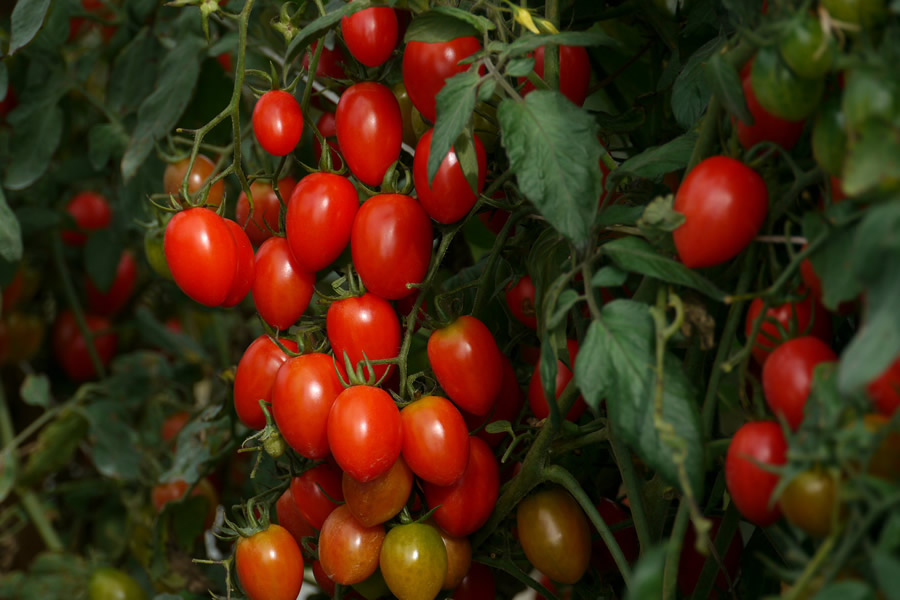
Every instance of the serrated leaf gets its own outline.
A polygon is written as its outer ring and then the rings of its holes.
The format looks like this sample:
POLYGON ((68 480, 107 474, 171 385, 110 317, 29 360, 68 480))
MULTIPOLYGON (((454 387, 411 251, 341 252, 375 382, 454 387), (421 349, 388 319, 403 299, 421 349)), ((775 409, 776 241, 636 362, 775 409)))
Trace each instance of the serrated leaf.
POLYGON ((477 99, 480 102, 485 102, 491 99, 496 89, 497 83, 495 79, 489 78, 482 82, 478 88, 477 99))
POLYGON ((660 179, 667 173, 686 167, 698 136, 696 132, 689 132, 659 146, 651 147, 621 163, 607 178, 606 189, 611 190, 616 186, 619 180, 627 175, 652 179, 660 179))
POLYGON ((451 147, 463 131, 470 120, 475 106, 476 88, 480 79, 477 71, 471 69, 447 79, 444 86, 436 96, 436 120, 427 164, 428 182, 431 185, 441 163, 450 151, 451 147))
POLYGON ((753 125, 753 118, 747 105, 739 75, 734 66, 723 58, 722 53, 714 53, 705 64, 705 73, 711 88, 727 111, 745 124, 753 125))
POLYGON ((343 17, 351 15, 374 5, 371 0, 356 0, 341 6, 336 10, 320 16, 304 27, 293 37, 287 49, 286 60, 290 61, 302 50, 306 48, 313 40, 321 37, 328 31, 338 24, 343 17))
POLYGON ((13 263, 21 259, 23 252, 22 234, 21 227, 17 218, 7 203, 1 185, 0 188, 0 257, 8 262, 13 263))
POLYGON ((594 274, 591 280, 592 287, 602 288, 615 287, 623 285, 627 278, 627 273, 612 265, 608 265, 603 267, 594 274))
POLYGON ((410 23, 404 36, 404 42, 416 41, 425 43, 446 42, 461 37, 478 36, 478 29, 467 21, 435 10, 431 10, 417 16, 410 23))
POLYGON ((722 302, 727 294, 710 281, 696 272, 673 260, 662 256, 651 246, 643 240, 636 237, 627 237, 618 239, 603 245, 603 253, 617 266, 626 271, 634 272, 656 278, 669 283, 685 286, 700 292, 709 297, 722 302))
POLYGON ((63 112, 59 106, 55 106, 44 113, 33 113, 23 122, 17 123, 14 127, 14 135, 11 144, 16 150, 5 171, 4 185, 7 189, 16 190, 26 189, 47 171, 52 157, 60 141, 63 127, 63 112))
POLYGON ((91 128, 88 134, 88 157, 94 170, 99 171, 105 166, 111 157, 121 152, 127 144, 128 138, 118 126, 110 123, 100 123, 91 128))
POLYGON ((703 63, 716 53, 724 42, 724 38, 714 38, 695 51, 688 60, 673 84, 671 101, 673 113, 679 125, 686 130, 691 128, 699 119, 706 109, 711 93, 710 85, 704 73, 703 63))
POLYGON ((108 291, 114 281, 118 264, 125 244, 114 227, 110 227, 92 233, 88 238, 84 251, 84 268, 89 278, 100 291, 108 291))
POLYGON ((574 105, 558 92, 534 90, 522 102, 508 98, 501 102, 498 111, 503 143, 520 188, 528 199, 556 230, 577 243, 587 242, 602 188, 602 171, 597 167, 603 150, 597 137, 597 126, 589 114, 574 105))
POLYGON ((50 382, 46 375, 36 375, 28 374, 20 387, 20 395, 23 401, 28 404, 34 406, 39 406, 45 408, 49 408, 51 400, 50 389, 50 382))
POLYGON ((151 35, 149 28, 144 27, 122 50, 113 63, 107 97, 110 110, 120 114, 129 114, 137 110, 144 99, 152 92, 156 75, 157 58, 160 53, 160 48, 155 36, 151 35))
POLYGON ((12 55, 19 49, 27 45, 40 30, 51 4, 50 0, 18 0, 12 10, 10 41, 7 55, 12 55))
POLYGON ((524 77, 531 73, 534 69, 535 63, 535 59, 532 57, 527 57, 523 58, 515 59, 509 62, 506 68, 506 75, 512 77, 524 77))
POLYGON ((501 53, 499 60, 503 60, 509 57, 521 56, 547 44, 573 46, 602 46, 621 50, 625 49, 622 42, 598 29, 593 31, 565 32, 557 34, 539 35, 527 34, 510 43, 501 53))

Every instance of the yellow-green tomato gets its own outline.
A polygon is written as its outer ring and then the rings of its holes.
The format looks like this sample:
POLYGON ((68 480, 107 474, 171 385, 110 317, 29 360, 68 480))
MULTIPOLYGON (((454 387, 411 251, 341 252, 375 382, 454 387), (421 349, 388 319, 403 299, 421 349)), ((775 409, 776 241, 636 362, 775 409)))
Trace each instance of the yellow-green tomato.
POLYGON ((540 491, 527 497, 520 502, 517 509, 517 525, 520 542, 528 559, 535 568, 556 582, 574 584, 584 575, 589 563, 591 551, 591 530, 587 517, 572 496, 564 489, 556 487, 540 491))
POLYGON ((124 572, 110 567, 104 567, 96 570, 91 575, 88 586, 88 596, 90 600, 146 600, 146 595, 143 590, 133 578, 124 572))
POLYGON ((395 527, 388 532, 381 549, 380 560, 381 572, 391 592, 400 600, 432 600, 440 591, 446 576, 448 565, 447 553, 441 536, 434 528, 424 524, 413 523, 395 527))

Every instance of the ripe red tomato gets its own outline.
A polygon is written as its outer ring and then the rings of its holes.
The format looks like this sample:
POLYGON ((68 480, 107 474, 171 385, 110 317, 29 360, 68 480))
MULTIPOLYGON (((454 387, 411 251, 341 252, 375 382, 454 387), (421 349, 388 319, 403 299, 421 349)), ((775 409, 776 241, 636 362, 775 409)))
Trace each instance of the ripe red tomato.
MULTIPOLYGON (((559 46, 559 76, 560 92, 577 106, 582 106, 587 96, 591 70, 588 54, 583 46, 559 46)), ((544 59, 545 49, 542 45, 534 53, 535 64, 534 71, 539 77, 544 78, 544 59)), ((519 83, 525 83, 521 93, 523 97, 536 88, 525 78, 519 78, 519 83)))
POLYGON ((295 263, 286 238, 274 237, 265 241, 257 251, 255 264, 256 274, 252 288, 254 303, 261 317, 272 327, 285 330, 295 323, 307 308, 314 292, 315 274, 304 270, 295 263))
MULTIPOLYGON (((636 532, 633 525, 616 529, 617 524, 630 521, 631 517, 619 504, 608 498, 602 498, 595 506, 598 512, 604 521, 613 530, 613 536, 619 545, 625 558, 630 564, 637 560, 639 553, 639 544, 636 532)), ((591 565, 602 574, 606 574, 616 572, 618 568, 608 548, 599 535, 595 535, 595 540, 592 545, 591 560, 591 565)))
POLYGON ((387 534, 381 548, 379 564, 381 572, 390 590, 396 597, 406 599, 420 599, 435 598, 441 589, 448 571, 448 559, 446 549, 439 533, 434 527, 421 523, 409 523, 392 528, 387 534))
POLYGON ((370 386, 354 386, 344 390, 335 401, 329 415, 327 427, 329 445, 338 465, 353 478, 361 482, 370 481, 390 469, 400 455, 402 444, 401 418, 398 409, 390 395, 379 388, 370 386))
POLYGON ((353 223, 351 234, 351 247, 353 264, 367 289, 373 293, 386 299, 400 299, 414 292, 415 288, 408 288, 407 283, 422 283, 430 263, 433 238, 431 222, 421 205, 411 197, 399 194, 383 194, 372 197, 362 205, 353 223))
POLYGON ((747 422, 734 434, 729 447, 725 463, 725 478, 729 493, 740 513, 748 520, 762 527, 775 523, 782 513, 776 502, 771 502, 772 494, 780 479, 779 475, 760 468, 756 463, 775 466, 786 464, 787 443, 779 425, 773 421, 747 422))
MULTIPOLYGON (((323 47, 316 69, 316 78, 327 77, 334 79, 344 79, 346 76, 343 66, 345 58, 339 46, 335 44, 333 48, 329 49, 327 45, 323 47)), ((310 58, 315 52, 317 47, 318 41, 313 41, 308 48, 308 52, 304 53, 302 63, 304 70, 308 71, 310 58)))
MULTIPOLYGON (((88 354, 87 344, 79 329, 73 313, 69 309, 60 313, 54 326, 52 337, 54 353, 57 360, 70 379, 77 381, 85 381, 95 378, 97 374, 88 354)), ((86 313, 85 319, 88 330, 93 334, 93 343, 101 363, 105 366, 110 362, 116 352, 118 337, 112 330, 112 325, 107 318, 86 313)))
POLYGON ((300 106, 293 94, 280 90, 270 90, 262 95, 255 104, 252 117, 252 125, 255 136, 261 147, 267 152, 275 156, 284 156, 291 153, 299 142, 302 135, 303 125, 303 117, 300 106))
POLYGON ((480 563, 472 563, 468 572, 453 593, 452 600, 496 600, 496 586, 492 570, 488 567, 480 563))
MULTIPOLYGON (((690 597, 694 592, 707 557, 700 554, 696 549, 696 531, 692 524, 688 529, 684 538, 679 562, 678 577, 678 588, 684 597, 690 597)), ((734 581, 740 566, 740 559, 743 547, 742 546, 740 532, 736 530, 722 558, 722 566, 718 568, 715 585, 709 597, 710 600, 727 597, 728 580, 734 581)), ((714 541, 722 521, 720 517, 709 517, 712 524, 709 534, 711 541, 714 541)))
POLYGON ((234 241, 236 254, 236 268, 234 278, 228 293, 221 306, 230 307, 237 305, 244 299, 250 290, 255 279, 255 259, 253 248, 247 235, 241 227, 236 222, 229 219, 223 219, 229 229, 234 241))
MULTIPOLYGON (((804 335, 812 335, 828 343, 831 338, 831 327, 830 320, 825 309, 813 301, 810 294, 799 302, 788 302, 778 306, 768 308, 753 347, 752 353, 757 362, 762 365, 771 351, 784 341, 778 327, 771 319, 778 322, 788 334, 788 339, 804 335)), ((760 315, 763 303, 759 297, 751 302, 745 321, 745 334, 748 338, 752 333, 754 322, 760 315)))
POLYGON ((685 222, 673 232, 673 239, 680 258, 685 265, 691 268, 709 267, 723 263, 736 256, 752 242, 764 222, 768 207, 768 193, 763 179, 753 170, 737 160, 724 156, 716 156, 703 160, 685 177, 675 197, 674 209, 685 216, 685 222))
MULTIPOLYGON (((549 417, 550 411, 544 392, 540 374, 540 366, 536 364, 529 383, 528 394, 529 406, 533 415, 539 419, 545 419, 549 417)), ((574 373, 561 360, 557 360, 557 372, 555 388, 555 396, 557 400, 574 375, 574 373)), ((580 394, 565 417, 568 421, 576 422, 588 407, 580 394)), ((570 364, 574 367, 579 347, 577 341, 571 339, 566 341, 569 354, 570 364)))
POLYGON ((779 145, 789 151, 801 137, 806 121, 788 121, 772 115, 762 107, 754 94, 750 79, 751 60, 741 71, 742 85, 748 109, 753 119, 753 124, 749 125, 733 118, 739 142, 743 148, 748 149, 764 141, 769 141, 779 145))
MULTIPOLYGON (((247 235, 254 246, 258 246, 271 236, 270 229, 275 232, 279 231, 279 220, 281 204, 270 182, 254 181, 250 187, 253 199, 253 208, 251 216, 250 202, 246 194, 243 190, 239 196, 235 210, 236 221, 244 228, 247 235)), ((291 195, 297 182, 291 177, 285 177, 278 181, 279 191, 286 204, 291 195)))
POLYGON ((841 518, 841 514, 835 515, 835 509, 839 509, 839 490, 834 477, 826 472, 816 469, 799 473, 787 484, 779 498, 779 505, 786 520, 793 525, 803 530, 812 537, 823 538, 830 534, 835 524, 835 517, 841 518))
MULTIPOLYGON (((343 165, 340 153, 340 147, 337 141, 337 133, 335 115, 333 112, 324 112, 316 122, 316 126, 330 148, 332 168, 339 169, 343 165)), ((322 147, 317 137, 313 136, 313 148, 315 163, 318 165, 321 159, 322 147)))
POLYGON ((428 358, 439 384, 447 394, 460 408, 476 415, 486 415, 491 409, 502 385, 502 367, 501 354, 491 333, 481 321, 471 316, 461 316, 448 326, 434 331, 430 336, 427 346, 428 358))
MULTIPOLYGON (((167 503, 181 500, 189 487, 188 483, 183 480, 176 480, 170 482, 157 484, 151 491, 151 502, 158 513, 167 503)), ((207 510, 204 523, 206 530, 214 524, 219 499, 218 494, 212 484, 207 478, 202 478, 194 487, 191 493, 191 497, 204 497, 207 505, 207 510)))
POLYGON ((62 230, 61 237, 66 244, 72 246, 80 246, 87 242, 87 233, 108 227, 112 219, 111 209, 105 197, 95 192, 81 192, 70 199, 66 205, 65 210, 74 220, 77 230, 62 230))
MULTIPOLYGON (((288 445, 301 455, 312 460, 318 460, 330 455, 326 428, 329 412, 334 401, 343 390, 333 359, 329 354, 311 353, 291 358, 280 367, 274 381, 271 395, 273 416, 281 434, 288 445)), ((338 364, 342 376, 346 377, 343 368, 338 364)))
MULTIPOLYGON (((343 366, 345 352, 354 368, 366 357, 370 360, 394 358, 398 355, 401 343, 401 331, 398 317, 392 306, 386 300, 367 291, 363 296, 346 298, 332 303, 329 307, 326 318, 326 326, 328 338, 338 363, 343 366)), ((390 369, 391 365, 377 365, 372 367, 376 378, 380 379, 390 369)), ((368 373, 364 368, 363 374, 368 377, 368 373)))
POLYGON ((514 285, 511 281, 506 289, 505 296, 507 305, 510 311, 515 318, 526 326, 533 330, 537 330, 537 323, 535 301, 536 289, 529 275, 524 275, 514 285))
POLYGON ((372 7, 358 12, 348 17, 341 17, 341 32, 348 49, 355 59, 369 67, 381 66, 390 56, 396 46, 398 37, 398 20, 395 11, 388 7, 372 7))
POLYGON ((470 65, 458 65, 459 61, 480 50, 482 46, 475 37, 461 37, 450 41, 430 43, 415 41, 408 42, 404 51, 402 65, 403 81, 410 99, 417 110, 432 123, 436 121, 436 96, 443 87, 446 79, 467 70, 470 65))
POLYGON ((169 442, 174 439, 178 435, 190 418, 190 414, 186 411, 180 411, 171 415, 164 420, 161 429, 161 437, 164 442, 169 442))
POLYGON ((88 306, 93 313, 104 316, 116 314, 127 304, 134 291, 137 280, 137 264, 131 252, 125 249, 121 256, 116 271, 115 277, 110 287, 105 291, 100 291, 89 277, 85 277, 85 287, 88 306))
MULTIPOLYGON (((265 417, 259 405, 259 400, 270 401, 272 389, 278 370, 288 360, 288 356, 272 341, 265 334, 253 341, 241 357, 236 370, 234 382, 234 401, 237 415, 246 426, 258 430, 265 426, 265 417)), ((281 337, 279 340, 285 348, 293 352, 299 351, 296 343, 281 337)))
POLYGON ((403 436, 403 456, 414 473, 423 480, 442 486, 450 485, 459 479, 465 471, 468 461, 469 446, 468 433, 465 422, 459 411, 449 400, 436 396, 426 396, 407 405, 401 412, 403 436))
POLYGON ((409 499, 413 483, 413 473, 401 455, 385 473, 367 482, 359 482, 344 472, 342 479, 342 489, 347 506, 355 518, 363 525, 369 527, 388 521, 400 512, 409 499))
POLYGON ((381 84, 373 82, 362 82, 351 86, 342 94, 336 110, 336 122, 338 142, 349 169, 363 183, 370 186, 380 186, 387 170, 399 157, 402 140, 402 122, 399 104, 390 89, 381 84))
POLYGON ((880 375, 867 386, 867 392, 872 399, 878 411, 885 416, 890 417, 895 413, 900 403, 900 356, 880 375))
POLYGON ((182 291, 196 302, 208 306, 217 306, 223 303, 230 290, 235 277, 238 254, 233 235, 224 220, 212 210, 198 207, 178 212, 171 218, 166 227, 164 246, 166 260, 175 282, 182 291))
MULTIPOLYGON (((215 163, 203 154, 197 154, 188 182, 188 193, 193 195, 203 186, 213 173, 215 169, 215 163)), ((168 164, 164 172, 163 185, 165 193, 179 196, 182 184, 191 158, 187 157, 174 163, 168 164)), ((210 187, 206 204, 216 206, 220 205, 224 197, 224 181, 220 179, 210 187)))
POLYGON ((242 587, 250 600, 296 600, 300 592, 303 581, 304 563, 300 548, 288 530, 272 523, 268 528, 249 537, 241 537, 236 544, 235 559, 237 574, 242 587))
POLYGON ((276 513, 278 524, 287 529, 297 543, 303 553, 302 538, 316 536, 316 530, 304 519, 297 506, 293 498, 292 492, 289 486, 279 498, 276 503, 276 513))
MULTIPOLYGON (((430 217, 440 223, 447 224, 454 223, 465 217, 474 205, 478 197, 471 189, 464 175, 456 154, 452 147, 443 160, 431 184, 428 183, 427 167, 433 136, 433 129, 429 129, 422 136, 417 143, 413 168, 414 182, 419 201, 430 217)), ((477 181, 477 191, 479 195, 484 189, 486 170, 486 157, 484 147, 478 136, 473 136, 478 170, 477 181)))
MULTIPOLYGON (((465 422, 470 430, 476 429, 486 423, 503 420, 514 424, 524 404, 524 396, 518 382, 511 361, 505 356, 501 354, 502 372, 502 381, 500 390, 494 402, 493 410, 482 416, 476 415, 466 412, 462 412, 465 422)), ((506 433, 489 433, 483 428, 478 431, 477 436, 484 440, 492 447, 498 446, 507 435, 506 433)))
POLYGON ((553 580, 561 583, 574 584, 583 576, 589 564, 591 549, 591 529, 587 518, 575 499, 563 488, 555 487, 539 491, 521 500, 517 508, 517 523, 519 540, 526 555, 533 566, 553 580))
POLYGON ((359 209, 358 193, 350 180, 340 175, 318 172, 307 175, 295 187, 289 201, 285 221, 287 241, 296 264, 305 271, 313 273, 331 264, 345 249, 349 241, 353 222, 359 209))
POLYGON ((364 527, 353 516, 345 504, 334 510, 325 521, 320 533, 318 551, 322 569, 328 578, 343 585, 350 585, 361 582, 373 574, 378 567, 381 548, 385 538, 384 526, 380 524, 370 527, 364 527))
POLYGON ((807 336, 786 341, 777 347, 766 360, 763 367, 762 380, 764 393, 769 407, 776 416, 782 415, 792 430, 796 431, 802 422, 804 415, 804 407, 811 389, 814 368, 818 363, 837 361, 837 355, 823 342, 816 337, 807 336))
POLYGON ((432 517, 437 525, 449 534, 455 537, 467 536, 481 527, 491 515, 497 499, 499 487, 499 468, 495 457, 486 442, 479 438, 470 436, 469 461, 463 476, 450 486, 440 486, 427 482, 423 484, 426 502, 429 508, 436 508, 432 517))
POLYGON ((339 506, 334 501, 340 502, 344 500, 341 483, 342 473, 336 465, 329 461, 318 465, 293 478, 291 482, 291 493, 298 510, 307 523, 316 529, 321 530, 326 519, 339 506))

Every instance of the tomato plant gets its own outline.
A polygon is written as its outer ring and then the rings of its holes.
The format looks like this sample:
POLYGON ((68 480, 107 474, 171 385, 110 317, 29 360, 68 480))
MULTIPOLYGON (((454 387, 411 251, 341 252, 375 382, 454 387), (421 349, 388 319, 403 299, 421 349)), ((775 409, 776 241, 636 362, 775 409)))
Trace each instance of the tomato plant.
POLYGON ((235 306, 243 300, 251 289, 255 280, 255 257, 250 240, 242 227, 230 219, 225 219, 224 221, 232 236, 236 255, 236 262, 234 278, 227 294, 221 305, 225 307, 235 306))
POLYGON ((512 281, 507 287, 505 294, 506 303, 512 314, 516 319, 530 329, 537 330, 537 321, 535 303, 535 288, 530 276, 524 274, 514 285, 512 281))
POLYGON ((529 561, 534 567, 555 581, 572 584, 582 578, 589 564, 591 551, 590 528, 587 517, 569 493, 560 488, 551 488, 536 492, 522 500, 517 507, 516 515, 519 539, 529 561))
MULTIPOLYGON (((707 557, 699 553, 696 548, 697 534, 695 529, 692 525, 686 533, 679 563, 679 590, 687 597, 694 593, 707 557)), ((717 570, 715 582, 715 589, 709 598, 718 598, 727 597, 725 594, 730 582, 734 582, 739 570, 741 556, 743 548, 739 532, 735 532, 730 541, 724 554, 720 555, 721 565, 717 570)), ((722 523, 722 519, 718 517, 711 517, 710 539, 715 540, 722 523)))
MULTIPOLYGON (((587 51, 584 47, 560 45, 558 49, 559 71, 559 88, 561 93, 573 103, 579 106, 583 105, 587 96, 591 70, 587 51)), ((545 47, 541 46, 534 51, 534 73, 539 77, 544 78, 544 65, 545 47)), ((533 84, 520 77, 520 82, 525 82, 521 92, 523 96, 535 89, 533 84)))
POLYGON ((315 277, 313 273, 306 271, 294 260, 289 244, 285 238, 273 237, 263 243, 257 251, 255 257, 255 265, 256 275, 253 281, 252 292, 255 306, 261 317, 272 326, 278 329, 288 329, 306 311, 314 291, 315 277))
MULTIPOLYGON (((493 409, 485 415, 476 415, 466 412, 461 412, 470 430, 474 430, 488 423, 503 420, 514 422, 519 415, 524 403, 524 396, 520 387, 511 361, 505 356, 501 354, 502 372, 501 386, 494 403, 493 409)), ((489 433, 482 427, 476 434, 483 439, 492 447, 496 447, 506 436, 502 433, 489 433)))
POLYGON ((486 157, 483 144, 476 134, 472 138, 476 156, 477 168, 477 185, 474 192, 471 188, 464 175, 455 151, 452 147, 441 163, 433 179, 429 184, 427 168, 433 137, 433 129, 429 129, 419 139, 416 149, 413 168, 414 181, 418 194, 418 199, 429 216, 439 223, 446 224, 454 223, 464 217, 474 205, 479 194, 483 191, 486 171, 486 157))
POLYGON ((92 337, 90 341, 86 340, 72 311, 65 311, 58 316, 53 327, 52 338, 53 349, 57 360, 69 378, 76 381, 90 380, 99 376, 88 349, 88 342, 93 345, 101 367, 107 365, 115 355, 118 343, 118 336, 112 330, 112 324, 104 317, 93 315, 84 315, 86 327, 92 337))
POLYGON ((892 362, 890 366, 880 375, 868 385, 867 389, 868 393, 873 400, 879 412, 887 416, 892 416, 900 405, 900 357, 892 362))
POLYGON ((825 537, 831 532, 838 517, 839 494, 838 485, 832 476, 824 472, 812 470, 800 473, 787 484, 779 498, 779 505, 786 520, 814 537, 825 537))
POLYGON ((763 303, 761 299, 754 299, 751 303, 745 319, 745 335, 749 338, 754 330, 757 319, 763 318, 752 349, 753 356, 760 365, 764 364, 771 351, 784 341, 793 337, 810 334, 827 343, 831 340, 831 327, 826 310, 813 300, 809 293, 805 298, 798 302, 787 302, 767 309, 762 316, 763 303))
MULTIPOLYGON (((188 176, 188 193, 192 196, 200 191, 209 181, 215 170, 215 163, 209 158, 202 154, 198 154, 188 176)), ((163 182, 163 189, 165 193, 179 197, 185 177, 188 173, 188 168, 190 164, 190 157, 186 157, 175 162, 169 163, 164 171, 163 182)), ((216 206, 220 205, 224 197, 225 191, 224 181, 220 180, 215 183, 211 183, 206 200, 206 204, 216 206)))
POLYGON ((409 498, 413 483, 413 473, 401 455, 386 472, 367 482, 360 482, 345 472, 342 477, 342 490, 347 507, 360 524, 369 527, 386 522, 399 513, 409 498))
POLYGON ((252 119, 253 130, 256 140, 265 151, 275 156, 284 156, 292 152, 297 145, 302 135, 303 125, 303 116, 299 104, 294 96, 287 92, 280 90, 270 90, 261 96, 257 101, 254 107, 252 119))
POLYGON ((742 71, 742 87, 749 113, 753 119, 752 125, 740 120, 735 120, 738 139, 743 148, 748 149, 762 142, 772 142, 788 150, 794 147, 802 135, 805 125, 805 121, 788 121, 775 116, 766 111, 760 104, 753 91, 750 75, 750 63, 742 71))
POLYGON ((429 42, 412 41, 407 43, 403 54, 402 69, 404 86, 413 105, 423 117, 432 122, 436 121, 436 97, 448 78, 467 69, 468 65, 458 65, 459 61, 480 50, 482 46, 475 37, 462 37, 444 42, 429 42))
MULTIPOLYGON (((540 368, 536 365, 532 373, 528 388, 528 397, 529 407, 533 415, 539 419, 545 419, 549 417, 550 411, 540 374, 540 368)), ((574 375, 572 370, 564 364, 561 360, 557 360, 557 374, 555 384, 555 399, 558 400, 563 391, 572 379, 574 375)), ((568 420, 575 422, 586 411, 587 406, 580 395, 564 417, 568 420)), ((576 340, 566 340, 569 362, 574 369, 579 348, 576 340)))
MULTIPOLYGON (((349 359, 354 368, 365 359, 372 361, 382 359, 394 358, 399 351, 401 342, 400 325, 397 315, 392 306, 385 300, 371 293, 367 293, 362 296, 346 298, 332 303, 328 310, 326 320, 326 331, 336 359, 342 365, 345 354, 349 359)), ((375 377, 380 379, 384 374, 390 371, 390 365, 376 365, 371 368, 375 377)))
POLYGON ((235 552, 235 562, 237 574, 243 588, 251 600, 295 600, 302 588, 304 563, 300 549, 288 530, 278 525, 272 524, 266 529, 238 541, 235 552))
POLYGON ((113 282, 106 290, 100 290, 89 277, 86 278, 85 287, 88 305, 93 313, 104 316, 112 315, 121 311, 131 298, 137 282, 138 270, 137 264, 130 251, 124 251, 120 257, 113 282))
MULTIPOLYGON (((316 122, 316 127, 319 131, 329 147, 332 166, 339 169, 343 164, 340 155, 340 147, 337 141, 337 132, 334 112, 324 112, 316 122)), ((313 136, 313 150, 315 162, 319 163, 321 159, 322 147, 317 137, 313 136)))
POLYGON ((315 529, 322 530, 323 525, 327 518, 337 507, 336 503, 344 500, 341 481, 341 471, 331 462, 326 462, 309 469, 292 479, 290 488, 293 499, 302 517, 315 529))
POLYGON ((276 501, 276 512, 278 524, 283 527, 292 535, 298 546, 303 552, 302 538, 315 536, 316 532, 299 511, 292 495, 291 487, 288 487, 276 501))
POLYGON ((760 526, 766 526, 776 522, 782 513, 772 494, 779 481, 778 475, 762 468, 759 464, 771 466, 777 466, 785 463, 787 446, 783 433, 777 423, 771 421, 747 422, 735 433, 729 446, 725 464, 725 479, 731 497, 741 514, 750 521, 760 526))

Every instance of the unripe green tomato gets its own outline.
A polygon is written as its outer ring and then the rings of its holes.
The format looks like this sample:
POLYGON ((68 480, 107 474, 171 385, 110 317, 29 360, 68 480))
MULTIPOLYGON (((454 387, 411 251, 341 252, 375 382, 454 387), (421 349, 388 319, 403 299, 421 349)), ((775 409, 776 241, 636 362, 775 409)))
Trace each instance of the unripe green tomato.
POLYGON ((146 596, 143 590, 131 576, 117 569, 109 567, 104 567, 96 570, 91 575, 88 586, 88 596, 90 600, 145 600, 146 596))
POLYGON ((824 102, 817 115, 813 126, 811 139, 813 155, 818 163, 826 173, 836 176, 841 175, 847 146, 847 138, 845 120, 841 108, 839 98, 833 97, 824 102))
POLYGON ((762 107, 771 114, 786 120, 797 121, 804 119, 813 114, 818 106, 824 90, 824 78, 812 79, 803 79, 794 74, 781 59, 776 48, 762 48, 757 54, 751 70, 751 86, 756 97, 762 107))
POLYGON ((432 527, 418 522, 395 527, 387 533, 382 546, 380 556, 380 570, 391 592, 400 600, 433 600, 440 591, 447 573, 448 563, 445 545, 439 533, 432 527))
POLYGON ((813 79, 821 78, 831 69, 836 51, 833 38, 823 31, 820 21, 812 15, 805 15, 787 34, 782 40, 780 46, 781 55, 788 67, 802 78, 813 79))
POLYGON ((821 0, 821 4, 828 12, 832 18, 847 23, 869 28, 876 24, 883 19, 886 13, 886 0, 821 0))
POLYGON ((275 432, 263 441, 263 447, 267 454, 274 458, 278 458, 283 455, 286 450, 287 445, 283 437, 279 433, 275 432))
POLYGON ((842 98, 842 110, 848 131, 855 132, 862 128, 865 123, 871 120, 890 122, 900 114, 900 92, 895 82, 885 79, 882 72, 860 68, 849 72, 846 78, 846 84, 842 98))
POLYGON ((160 276, 169 280, 173 280, 173 277, 165 257, 164 248, 164 244, 165 228, 152 228, 146 232, 144 239, 144 247, 147 260, 153 270, 160 276))

